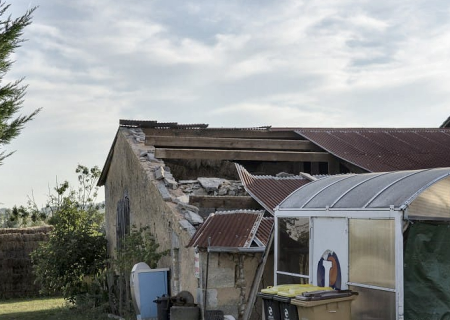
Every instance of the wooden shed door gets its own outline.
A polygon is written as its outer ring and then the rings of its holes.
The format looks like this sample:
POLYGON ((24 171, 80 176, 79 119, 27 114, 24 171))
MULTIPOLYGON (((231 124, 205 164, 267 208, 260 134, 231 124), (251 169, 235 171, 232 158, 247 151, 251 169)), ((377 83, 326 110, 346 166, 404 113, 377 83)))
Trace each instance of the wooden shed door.
POLYGON ((348 275, 348 220, 345 218, 326 218, 312 217, 312 235, 311 248, 312 256, 310 268, 311 268, 312 284, 320 286, 329 286, 335 289, 347 289, 348 275))

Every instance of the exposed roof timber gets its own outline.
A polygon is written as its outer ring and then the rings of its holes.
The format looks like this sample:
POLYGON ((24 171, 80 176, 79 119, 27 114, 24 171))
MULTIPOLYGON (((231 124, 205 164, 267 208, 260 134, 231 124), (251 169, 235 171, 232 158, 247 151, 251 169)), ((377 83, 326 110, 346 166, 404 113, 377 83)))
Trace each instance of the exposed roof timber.
POLYGON ((227 129, 219 128, 197 129, 160 129, 144 128, 142 129, 146 136, 169 136, 186 137, 190 136, 193 137, 209 137, 232 138, 266 139, 286 139, 305 140, 299 135, 292 131, 272 131, 268 129, 262 129, 258 128, 252 129, 227 129))
POLYGON ((158 147, 176 147, 199 148, 228 149, 251 149, 274 150, 282 150, 286 151, 290 150, 315 151, 322 151, 316 145, 306 140, 292 140, 258 139, 246 139, 207 137, 188 137, 184 136, 175 138, 168 136, 146 136, 145 144, 148 145, 158 147))
POLYGON ((122 119, 118 122, 120 126, 140 128, 172 128, 183 129, 187 128, 196 129, 204 129, 208 127, 208 124, 179 124, 176 122, 169 122, 163 123, 152 120, 130 120, 122 119))
POLYGON ((333 160, 333 156, 326 152, 294 152, 272 151, 260 151, 238 150, 192 149, 178 149, 156 148, 155 151, 155 157, 159 159, 197 159, 220 160, 237 160, 260 161, 272 161, 276 162, 280 161, 291 162, 328 162, 333 160))
POLYGON ((260 205, 250 196, 194 196, 190 195, 189 198, 189 204, 197 205, 203 208, 229 208, 233 209, 237 208, 244 209, 260 209, 260 205))

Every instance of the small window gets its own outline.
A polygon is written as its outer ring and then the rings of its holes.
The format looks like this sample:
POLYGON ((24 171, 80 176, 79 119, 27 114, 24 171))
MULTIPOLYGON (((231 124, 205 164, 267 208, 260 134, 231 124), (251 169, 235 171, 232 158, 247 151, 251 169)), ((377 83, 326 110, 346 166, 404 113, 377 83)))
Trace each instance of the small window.
POLYGON ((116 233, 116 244, 118 249, 121 248, 124 237, 130 233, 130 205, 128 196, 126 196, 118 202, 117 206, 117 210, 116 233))

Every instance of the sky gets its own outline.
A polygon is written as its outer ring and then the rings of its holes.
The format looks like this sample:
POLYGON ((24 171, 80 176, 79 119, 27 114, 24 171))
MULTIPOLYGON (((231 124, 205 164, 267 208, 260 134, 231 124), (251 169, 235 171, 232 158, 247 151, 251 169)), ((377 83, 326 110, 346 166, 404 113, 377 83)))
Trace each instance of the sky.
POLYGON ((3 149, 17 152, 0 166, 0 208, 26 204, 30 196, 39 206, 44 204, 56 181, 76 182, 75 168, 78 164, 103 167, 121 119, 157 120, 163 122, 206 123, 213 127, 285 126, 306 127, 439 127, 450 115, 450 2, 445 0, 404 0, 384 1, 362 0, 259 0, 196 1, 184 0, 129 0, 125 1, 87 0, 8 0, 11 4, 9 12, 13 17, 21 16, 27 9, 37 6, 32 23, 25 31, 26 42, 12 55, 15 63, 3 81, 11 81, 25 77, 24 83, 29 85, 21 113, 26 114, 37 108, 43 109, 32 122, 28 123, 20 136, 3 149))

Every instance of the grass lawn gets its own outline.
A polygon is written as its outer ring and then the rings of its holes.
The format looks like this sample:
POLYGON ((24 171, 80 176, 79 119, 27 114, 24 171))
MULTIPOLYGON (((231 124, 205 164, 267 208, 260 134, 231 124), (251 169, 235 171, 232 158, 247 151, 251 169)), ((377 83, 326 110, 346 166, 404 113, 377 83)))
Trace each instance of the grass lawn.
POLYGON ((0 320, 76 320, 95 319, 104 320, 109 319, 105 314, 101 314, 90 311, 86 313, 82 313, 78 310, 68 307, 63 298, 32 298, 34 299, 4 300, 0 301, 0 320))

